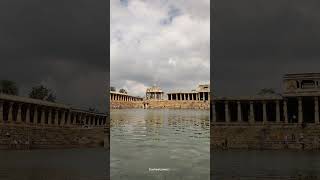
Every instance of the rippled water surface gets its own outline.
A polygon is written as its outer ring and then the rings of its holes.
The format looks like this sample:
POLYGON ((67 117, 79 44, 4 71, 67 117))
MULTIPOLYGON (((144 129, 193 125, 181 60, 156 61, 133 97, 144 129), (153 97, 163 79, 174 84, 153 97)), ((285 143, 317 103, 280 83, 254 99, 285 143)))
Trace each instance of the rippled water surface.
POLYGON ((279 179, 284 180, 320 180, 320 152, 309 152, 287 151, 247 151, 243 150, 239 151, 234 151, 230 150, 232 151, 213 152, 211 157, 212 161, 211 167, 212 171, 212 175, 213 179, 222 180, 236 179, 245 180, 254 180, 252 179, 267 180, 279 179))
POLYGON ((0 180, 107 180, 108 174, 108 153, 105 149, 101 148, 99 149, 80 149, 58 150, 43 150, 21 151, 0 151, 0 180))
POLYGON ((111 110, 111 149, 110 153, 111 163, 111 180, 123 180, 127 179, 134 180, 152 180, 156 179, 171 180, 208 180, 210 175, 210 155, 209 148, 210 144, 209 121, 209 111, 199 110, 169 110, 165 109, 157 110, 134 109, 127 110, 124 109, 120 110, 111 110), (167 169, 164 171, 150 171, 149 168, 158 168, 167 169))

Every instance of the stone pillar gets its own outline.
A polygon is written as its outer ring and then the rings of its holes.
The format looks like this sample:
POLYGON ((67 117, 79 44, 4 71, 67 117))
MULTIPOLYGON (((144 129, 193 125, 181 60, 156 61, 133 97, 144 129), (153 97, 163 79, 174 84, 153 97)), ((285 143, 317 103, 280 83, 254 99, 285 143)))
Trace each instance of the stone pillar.
POLYGON ((57 110, 55 110, 55 116, 54 123, 55 125, 59 125, 59 111, 57 110))
POLYGON ((22 121, 22 104, 19 103, 17 107, 18 108, 17 112, 16 121, 17 123, 21 123, 22 121))
POLYGON ((42 106, 41 111, 41 118, 40 116, 41 120, 41 124, 43 124, 44 126, 45 122, 45 114, 44 110, 45 110, 42 106))
POLYGON ((8 117, 8 123, 11 123, 13 120, 13 103, 11 102, 9 102, 9 109, 8 114, 9 112, 8 117))
POLYGON ((253 102, 251 100, 250 102, 250 106, 249 119, 250 124, 251 123, 255 123, 254 110, 253 102))
POLYGON ((72 120, 73 123, 71 124, 76 125, 77 123, 77 119, 80 120, 78 119, 79 115, 76 111, 74 114, 73 121, 72 120))
POLYGON ((216 112, 215 107, 215 103, 213 100, 212 104, 212 108, 211 106, 212 110, 212 122, 215 123, 216 121, 216 112))
POLYGON ((225 119, 228 124, 230 121, 229 110, 228 101, 225 101, 225 119))
POLYGON ((276 122, 279 123, 280 123, 280 103, 278 99, 276 102, 276 122))
POLYGON ((285 99, 283 102, 283 107, 284 121, 287 125, 288 123, 288 113, 287 106, 287 102, 285 99))
POLYGON ((0 100, 0 123, 3 123, 4 121, 3 114, 3 110, 4 102, 0 100))
POLYGON ((267 112, 266 103, 267 102, 263 101, 263 123, 267 123, 267 112))
POLYGON ((51 125, 52 123, 52 115, 53 113, 51 109, 49 107, 48 118, 48 124, 51 125))
POLYGON ((65 124, 70 125, 71 125, 71 118, 72 112, 70 111, 68 112, 67 113, 67 123, 65 124))
POLYGON ((30 124, 31 120, 30 122, 30 109, 31 105, 29 104, 27 105, 26 106, 26 119, 25 117, 26 121, 24 121, 28 124, 30 124))
POLYGON ((238 122, 242 122, 242 115, 241 106, 241 102, 239 101, 237 101, 237 118, 238 122))
POLYGON ((318 97, 314 97, 315 111, 315 116, 314 114, 315 119, 315 123, 318 124, 319 124, 319 106, 318 97))
POLYGON ((302 101, 302 97, 299 97, 298 100, 298 123, 301 124, 303 123, 303 112, 302 101))

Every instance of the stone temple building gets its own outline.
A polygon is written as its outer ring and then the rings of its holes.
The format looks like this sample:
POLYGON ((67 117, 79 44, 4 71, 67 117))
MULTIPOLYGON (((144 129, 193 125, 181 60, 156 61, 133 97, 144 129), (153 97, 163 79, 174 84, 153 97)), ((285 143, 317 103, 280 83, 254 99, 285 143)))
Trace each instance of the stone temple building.
POLYGON ((155 85, 151 87, 146 90, 146 99, 149 100, 162 100, 163 98, 164 93, 161 88, 155 85))
POLYGON ((54 103, 46 101, 17 96, 2 94, 0 94, 0 124, 17 124, 30 125, 53 126, 64 127, 68 126, 77 127, 103 127, 107 125, 107 114, 101 113, 93 112, 72 107, 69 105, 54 103))
POLYGON ((168 100, 173 101, 177 101, 175 100, 182 101, 209 101, 210 99, 210 85, 208 84, 203 84, 205 85, 200 85, 194 90, 187 92, 179 91, 181 92, 173 92, 167 93, 168 99, 168 100))
POLYGON ((110 91, 110 101, 142 101, 143 99, 143 98, 135 96, 129 95, 125 93, 116 92, 114 91, 110 91))
POLYGON ((274 94, 245 97, 219 97, 213 96, 211 103, 211 121, 215 124, 240 124, 247 123, 276 124, 297 124, 314 123, 319 124, 319 107, 320 85, 320 73, 304 73, 302 74, 286 74, 283 78, 283 90, 282 94, 274 94))

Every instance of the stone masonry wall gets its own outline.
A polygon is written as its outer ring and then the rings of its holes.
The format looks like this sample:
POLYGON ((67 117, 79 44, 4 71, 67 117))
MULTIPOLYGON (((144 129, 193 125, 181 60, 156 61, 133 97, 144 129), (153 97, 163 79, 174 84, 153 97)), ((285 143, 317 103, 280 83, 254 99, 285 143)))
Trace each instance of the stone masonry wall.
POLYGON ((162 108, 179 109, 208 109, 210 108, 209 103, 208 101, 176 101, 162 100, 160 101, 148 101, 148 107, 151 108, 162 108))
POLYGON ((87 128, 53 127, 46 127, 19 125, 10 125, 0 124, 0 149, 40 149, 63 148, 80 148, 99 147, 104 145, 103 141, 104 142, 107 132, 106 128, 87 128))
POLYGON ((151 108, 149 109, 160 108, 179 109, 208 109, 210 108, 209 103, 208 101, 178 101, 160 100, 149 100, 145 101, 111 101, 111 108, 113 109, 117 109, 117 108, 121 109, 130 108, 151 108))
POLYGON ((120 109, 135 108, 141 108, 145 107, 143 105, 143 101, 111 101, 110 105, 111 109, 120 109))
POLYGON ((270 126, 264 125, 247 125, 239 126, 241 125, 233 126, 211 126, 211 148, 214 149, 259 149, 280 150, 278 149, 312 150, 316 149, 320 150, 320 125, 309 124, 305 127, 298 125, 274 125, 270 126), (303 138, 300 138, 302 134, 303 138), (287 136, 287 141, 285 137, 285 136, 287 136))

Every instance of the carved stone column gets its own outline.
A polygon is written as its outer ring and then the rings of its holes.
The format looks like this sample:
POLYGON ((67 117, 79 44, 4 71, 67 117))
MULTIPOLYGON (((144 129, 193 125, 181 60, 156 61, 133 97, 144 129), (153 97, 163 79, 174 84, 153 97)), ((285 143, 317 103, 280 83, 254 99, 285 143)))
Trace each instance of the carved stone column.
POLYGON ((267 102, 263 101, 263 122, 264 124, 267 123, 267 112, 266 103, 267 102))
POLYGON ((303 112, 302 101, 302 97, 299 97, 298 100, 298 123, 301 124, 303 123, 303 112))
POLYGON ((319 124, 319 106, 318 97, 314 97, 315 111, 315 116, 314 114, 315 119, 315 123, 318 124, 319 124))
POLYGON ((22 104, 19 103, 17 107, 18 107, 17 115, 16 120, 17 123, 22 123, 22 104))
POLYGON ((13 121, 13 103, 11 102, 9 102, 9 109, 8 114, 9 112, 8 117, 8 123, 12 123, 13 121))
POLYGON ((280 123, 280 103, 278 99, 276 102, 276 122, 279 123, 280 123))
POLYGON ((283 103, 283 112, 285 124, 288 124, 288 113, 287 104, 287 100, 284 100, 283 103))
POLYGON ((67 123, 65 124, 70 125, 71 125, 71 118, 72 112, 70 111, 68 112, 67 113, 67 123))
POLYGON ((52 119, 53 115, 52 117, 53 111, 52 109, 49 109, 48 118, 48 124, 50 125, 54 123, 52 123, 52 119))
POLYGON ((25 117, 26 121, 24 121, 28 124, 30 124, 31 123, 30 118, 30 110, 31 106, 32 105, 28 104, 26 106, 26 119, 25 117))
POLYGON ((54 121, 55 125, 59 125, 59 112, 56 108, 55 113, 55 117, 54 121))
POLYGON ((41 118, 40 116, 41 120, 41 124, 44 125, 45 123, 45 118, 46 120, 45 113, 45 109, 43 106, 41 109, 41 118))
POLYGON ((242 115, 241 106, 241 102, 239 101, 237 101, 237 118, 238 122, 242 122, 242 115))
POLYGON ((249 112, 250 110, 249 115, 249 119, 250 123, 255 123, 254 110, 253 102, 251 100, 250 103, 250 108, 249 112))

